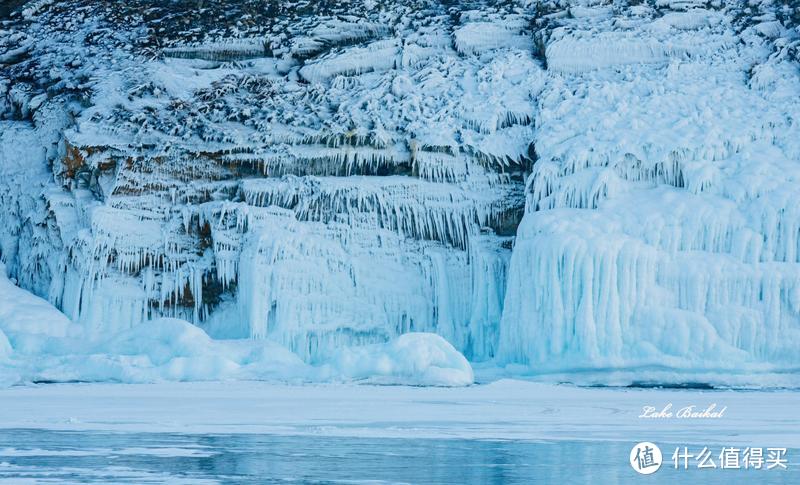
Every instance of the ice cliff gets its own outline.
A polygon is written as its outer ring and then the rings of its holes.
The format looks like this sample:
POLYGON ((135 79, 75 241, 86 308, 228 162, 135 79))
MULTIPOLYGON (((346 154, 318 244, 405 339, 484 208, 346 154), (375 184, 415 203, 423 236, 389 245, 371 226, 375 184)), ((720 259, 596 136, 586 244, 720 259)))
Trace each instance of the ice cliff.
MULTIPOLYGON (((425 359, 441 346, 403 334, 437 333, 471 361, 527 365, 536 372, 653 366, 707 370, 756 369, 786 371, 800 367, 800 81, 800 9, 790 1, 422 1, 243 2, 38 0, 0 12, 0 257, 15 283, 55 305, 93 342, 133 332, 146 321, 166 317, 188 320, 217 341, 247 338, 297 354, 300 365, 331 363, 354 377, 381 375, 381 359, 425 359)), ((443 360, 464 369, 446 349, 443 360)), ((388 374, 407 373, 399 363, 388 374)), ((215 346, 209 359, 226 353, 215 346)))
POLYGON ((800 355, 800 217, 797 201, 800 193, 800 80, 797 63, 798 31, 787 31, 786 13, 799 14, 786 4, 759 2, 765 13, 753 5, 734 15, 736 5, 707 9, 684 5, 667 10, 662 3, 636 5, 624 17, 602 8, 580 9, 546 34, 545 60, 552 75, 541 95, 534 141, 538 158, 527 181, 526 213, 519 229, 510 268, 499 355, 504 362, 527 362, 538 368, 655 365, 684 368, 733 368, 765 362, 792 368, 800 355))

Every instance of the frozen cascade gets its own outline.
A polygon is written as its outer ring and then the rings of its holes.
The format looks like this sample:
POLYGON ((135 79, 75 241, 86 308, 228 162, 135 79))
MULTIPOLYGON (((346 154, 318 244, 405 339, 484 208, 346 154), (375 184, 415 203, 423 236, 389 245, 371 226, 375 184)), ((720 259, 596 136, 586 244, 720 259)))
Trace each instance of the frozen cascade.
MULTIPOLYGON (((306 180, 289 177, 280 181, 244 183, 245 198, 254 204, 226 208, 228 213, 242 211, 242 223, 230 224, 229 236, 213 236, 228 241, 240 241, 240 255, 219 252, 229 262, 217 262, 217 267, 238 267, 237 310, 240 316, 233 320, 247 324, 237 330, 255 338, 271 338, 313 361, 345 343, 375 343, 411 331, 437 331, 472 358, 484 359, 493 355, 496 337, 483 341, 499 317, 507 252, 493 247, 495 238, 474 232, 480 208, 457 207, 471 201, 456 197, 460 194, 442 186, 444 200, 436 200, 434 191, 417 192, 420 182, 380 177, 375 180, 327 178, 306 180), (429 205, 404 198, 416 193, 431 199, 429 205), (449 211, 441 213, 437 203, 457 204, 449 211), (465 251, 452 252, 452 246, 465 243, 465 251), (463 211, 464 215, 458 220, 445 219, 463 211)), ((215 234, 227 231, 217 228, 215 234)))
MULTIPOLYGON (((324 362, 343 346, 384 343, 408 332, 437 332, 472 360, 488 360, 495 355, 512 237, 524 207, 523 178, 530 165, 536 94, 544 85, 545 73, 533 55, 526 16, 503 6, 454 16, 443 7, 416 5, 353 9, 348 6, 302 8, 289 2, 282 12, 252 10, 249 5, 222 5, 190 14, 195 22, 210 24, 206 32, 186 31, 168 7, 155 6, 142 17, 135 7, 86 6, 78 16, 59 4, 43 6, 0 35, 0 50, 22 37, 31 49, 13 58, 5 77, 15 86, 2 103, 12 118, 33 118, 10 122, 4 140, 16 130, 46 131, 56 138, 36 160, 42 192, 29 195, 20 183, 9 191, 2 255, 11 276, 55 305, 97 339, 136 327, 144 321, 161 317, 186 319, 220 339, 248 338, 278 342, 309 362, 324 362), (43 119, 50 103, 40 100, 60 92, 64 120, 43 119), (92 19, 101 19, 115 28, 97 33, 92 19), (219 18, 234 15, 236 29, 225 28, 219 18), (406 14, 411 6, 425 9, 421 18, 406 14), (53 25, 66 23, 71 27, 52 36, 53 25), (39 219, 21 224, 25 213, 39 214, 39 219), (34 71, 35 83, 16 81, 34 71), (25 253, 33 236, 37 255, 25 253)), ((18 150, 5 140, 3 149, 18 150)))
POLYGON ((625 43, 605 43, 583 30, 585 18, 565 20, 566 29, 553 36, 547 50, 548 65, 562 74, 544 90, 535 143, 539 157, 527 182, 526 213, 519 228, 510 267, 506 301, 500 331, 499 361, 527 363, 540 370, 661 366, 684 369, 795 368, 800 361, 800 215, 796 203, 800 178, 798 72, 784 70, 785 55, 765 53, 763 37, 752 29, 744 30, 739 46, 723 41, 731 37, 730 25, 715 12, 692 10, 649 21, 632 21, 628 31, 606 34, 626 37, 625 43), (679 46, 692 30, 703 31, 711 41, 685 59, 655 48, 632 47, 632 42, 679 46), (766 90, 742 75, 754 62, 770 81, 766 90), (605 49, 620 51, 606 58, 585 47, 596 41, 605 49))
MULTIPOLYGON (((95 342, 120 333, 140 337, 142 322, 164 317, 190 321, 213 337, 214 365, 235 368, 216 341, 245 338, 279 356, 279 344, 307 362, 380 367, 368 352, 341 350, 357 344, 399 360, 421 341, 420 361, 462 367, 459 383, 473 378, 449 346, 473 361, 530 365, 534 371, 659 365, 685 369, 797 369, 800 334, 800 211, 797 207, 800 151, 797 11, 767 1, 745 7, 736 2, 483 1, 444 5, 416 0, 294 3, 266 9, 226 0, 188 11, 143 0, 114 5, 73 0, 39 3, 8 19, 0 33, 0 255, 11 279, 59 308, 95 342), (395 340, 410 332, 430 332, 436 336, 395 340)), ((172 320, 158 321, 178 334, 201 335, 172 320)))

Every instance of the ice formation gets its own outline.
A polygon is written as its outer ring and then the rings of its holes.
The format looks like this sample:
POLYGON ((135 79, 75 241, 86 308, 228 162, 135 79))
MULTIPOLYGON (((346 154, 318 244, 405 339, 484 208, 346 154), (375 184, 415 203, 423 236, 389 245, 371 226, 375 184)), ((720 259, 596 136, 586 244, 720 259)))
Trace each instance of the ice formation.
POLYGON ((455 386, 472 384, 474 380, 473 370, 464 356, 439 335, 427 333, 407 333, 386 344, 374 344, 356 347, 347 347, 337 352, 332 360, 334 367, 347 377, 367 379, 371 382, 398 384, 417 384, 441 386, 455 386))
POLYGON ((26 382, 90 381, 141 382, 236 379, 277 380, 295 382, 344 381, 360 381, 394 384, 445 386, 462 386, 474 383, 473 371, 465 357, 439 335, 425 333, 408 333, 387 342, 354 348, 342 348, 315 367, 304 362, 299 356, 274 341, 259 339, 212 339, 200 328, 184 320, 163 318, 142 322, 128 329, 115 332, 101 332, 75 324, 48 302, 12 284, 4 274, 5 269, 0 262, 0 386, 26 382))
POLYGON ((526 362, 540 369, 656 365, 680 368, 728 369, 761 364, 790 368, 798 364, 800 335, 800 213, 795 202, 800 192, 800 135, 798 94, 800 86, 796 61, 797 32, 788 34, 787 44, 772 45, 756 25, 734 25, 722 12, 694 9, 657 16, 643 8, 625 21, 625 29, 610 29, 619 19, 578 16, 562 23, 545 50, 548 67, 558 72, 543 91, 535 138, 538 159, 527 182, 526 212, 517 234, 510 270, 499 354, 504 362, 526 362), (607 24, 610 31, 597 34, 607 24))
MULTIPOLYGON (((199 9, 192 3, 138 0, 114 7, 85 0, 29 3, 3 20, 0 47, 0 257, 17 284, 54 304, 94 342, 135 331, 151 319, 174 318, 192 322, 216 350, 221 340, 259 342, 281 356, 281 348, 316 368, 360 354, 354 345, 384 353, 365 368, 381 376, 382 359, 416 358, 461 367, 444 343, 427 339, 417 354, 402 351, 405 333, 437 333, 469 360, 528 365, 537 371, 658 365, 686 369, 791 369, 800 364, 800 212, 796 208, 800 159, 798 49, 798 8, 789 2, 539 1, 435 3, 422 0, 273 3, 221 1, 199 9)), ((243 361, 216 351, 211 353, 240 367, 243 361)), ((228 366, 209 358, 208 372, 228 366)))

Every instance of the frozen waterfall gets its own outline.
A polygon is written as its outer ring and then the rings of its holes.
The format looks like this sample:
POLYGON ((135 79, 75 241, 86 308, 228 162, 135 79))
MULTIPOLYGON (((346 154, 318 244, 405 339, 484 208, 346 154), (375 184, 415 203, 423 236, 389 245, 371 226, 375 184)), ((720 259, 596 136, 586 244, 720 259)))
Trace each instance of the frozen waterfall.
MULTIPOLYGON (((412 0, 301 8, 288 1, 285 11, 244 13, 235 30, 218 27, 218 6, 192 13, 209 28, 188 32, 171 13, 155 8, 145 18, 128 6, 92 5, 77 13, 48 1, 9 20, 0 35, 0 259, 16 284, 55 305, 94 342, 119 334, 138 338, 140 325, 157 319, 168 338, 202 334, 165 318, 186 320, 213 338, 188 356, 198 360, 208 347, 226 370, 248 365, 248 357, 228 362, 217 341, 241 341, 294 353, 302 365, 337 362, 356 376, 381 364, 354 347, 373 349, 391 360, 406 354, 455 366, 459 383, 473 380, 457 353, 484 365, 536 373, 647 367, 708 371, 796 369, 800 363, 800 55, 797 13, 766 1, 745 8, 737 3, 560 1, 478 2, 469 9, 412 0), (412 332, 436 336, 402 338, 412 332)), ((387 376, 408 375, 400 363, 387 376)))

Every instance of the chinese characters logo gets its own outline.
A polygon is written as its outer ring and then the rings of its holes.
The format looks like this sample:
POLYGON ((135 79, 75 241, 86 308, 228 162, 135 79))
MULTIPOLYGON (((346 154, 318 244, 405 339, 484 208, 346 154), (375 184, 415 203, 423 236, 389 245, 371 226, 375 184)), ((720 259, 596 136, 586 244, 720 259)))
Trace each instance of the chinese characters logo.
POLYGON ((662 454, 659 448, 655 444, 648 442, 641 442, 634 446, 630 454, 630 464, 638 473, 647 475, 656 472, 660 467, 662 463, 662 454))
MULTIPOLYGON (((724 446, 718 453, 706 447, 696 452, 692 451, 687 447, 676 447, 672 457, 672 468, 676 470, 705 469, 778 470, 787 470, 789 463, 787 456, 787 448, 769 447, 771 448, 749 447, 743 448, 724 446)), ((638 473, 646 475, 654 473, 660 469, 662 464, 662 453, 658 446, 650 442, 642 442, 635 445, 631 451, 629 460, 632 468, 638 473)))
POLYGON ((685 447, 678 447, 672 455, 673 464, 675 469, 689 469, 691 459, 697 469, 753 469, 757 470, 788 469, 788 460, 786 456, 787 448, 766 448, 766 455, 763 448, 747 448, 723 447, 720 453, 715 457, 707 446, 697 453, 692 453, 685 447))

